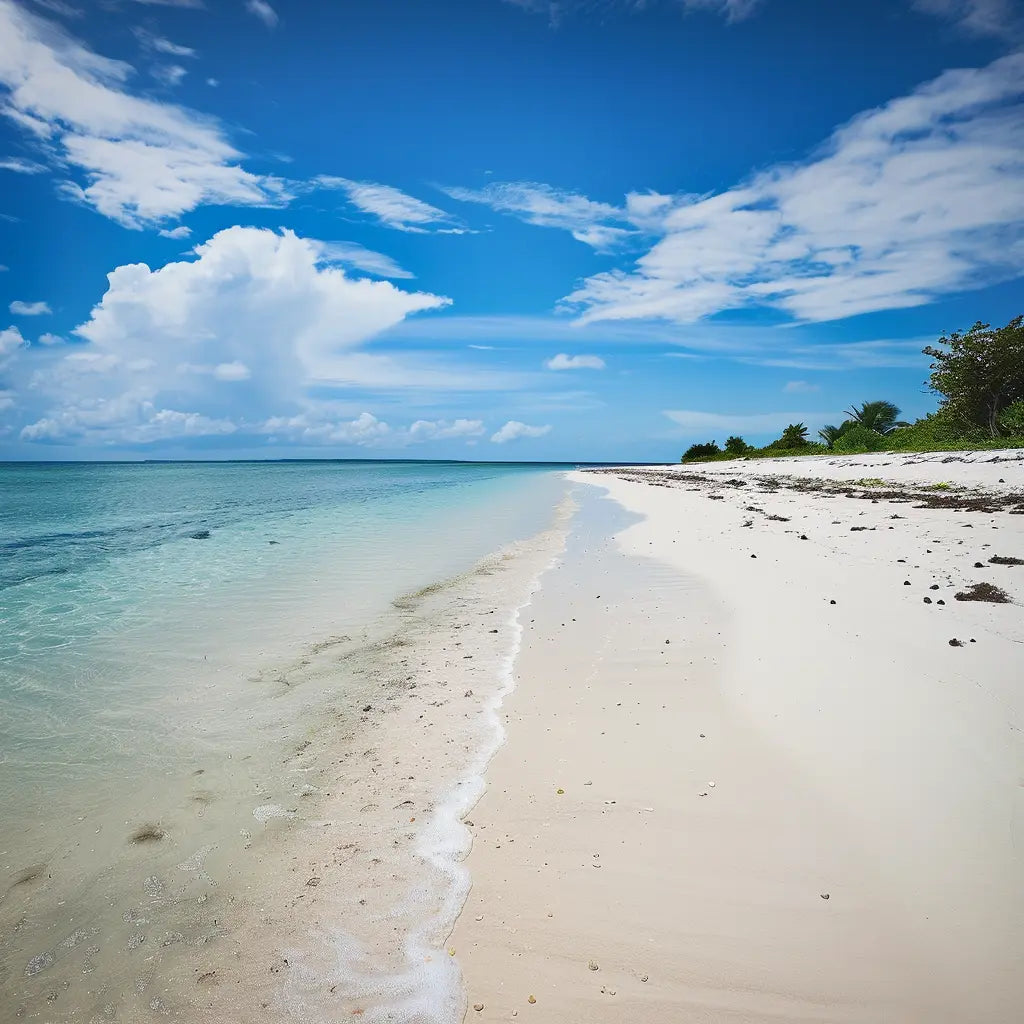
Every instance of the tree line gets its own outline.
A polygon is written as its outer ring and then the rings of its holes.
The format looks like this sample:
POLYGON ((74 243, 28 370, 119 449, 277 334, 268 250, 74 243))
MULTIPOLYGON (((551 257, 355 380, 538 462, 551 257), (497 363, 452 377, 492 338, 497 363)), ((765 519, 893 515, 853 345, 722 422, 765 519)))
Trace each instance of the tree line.
POLYGON ((789 424, 777 439, 761 448, 750 446, 741 436, 730 436, 721 449, 715 441, 692 445, 683 455, 681 461, 835 453, 849 454, 888 450, 949 450, 984 447, 1024 447, 1024 314, 995 329, 979 320, 968 331, 946 334, 922 352, 932 358, 928 386, 939 398, 939 410, 912 423, 899 420, 900 409, 889 400, 866 401, 845 411, 846 419, 838 425, 825 425, 818 433, 821 442, 811 440, 805 423, 789 424))

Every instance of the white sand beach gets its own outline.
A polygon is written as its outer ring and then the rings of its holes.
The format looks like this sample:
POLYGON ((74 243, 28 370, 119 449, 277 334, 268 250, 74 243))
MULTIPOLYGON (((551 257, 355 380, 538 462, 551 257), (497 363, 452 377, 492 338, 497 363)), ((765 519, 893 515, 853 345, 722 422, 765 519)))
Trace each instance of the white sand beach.
POLYGON ((1024 1004, 1024 742, 1020 731, 1024 686, 1024 565, 991 563, 990 558, 1024 559, 1024 468, 1019 452, 743 462, 571 475, 583 503, 565 553, 521 617, 524 632, 514 691, 503 705, 508 739, 487 770, 487 792, 467 817, 475 839, 468 863, 473 887, 450 942, 464 970, 470 1020, 702 1022, 1012 1022, 1024 1004), (1003 588, 1010 604, 958 600, 954 595, 981 581, 1003 588))

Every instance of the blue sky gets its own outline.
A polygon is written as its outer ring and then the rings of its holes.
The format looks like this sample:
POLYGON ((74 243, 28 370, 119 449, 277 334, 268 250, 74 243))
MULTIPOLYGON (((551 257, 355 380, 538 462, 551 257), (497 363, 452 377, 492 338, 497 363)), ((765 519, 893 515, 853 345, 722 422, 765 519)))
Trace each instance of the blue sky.
POLYGON ((816 429, 856 401, 888 397, 910 418, 934 409, 921 345, 979 319, 1002 323, 1020 312, 1024 249, 1024 5, 1014 0, 486 0, 425 4, 417 0, 0 0, 0 458, 237 457, 378 457, 674 461, 687 443, 737 433, 764 442, 797 418, 816 429))

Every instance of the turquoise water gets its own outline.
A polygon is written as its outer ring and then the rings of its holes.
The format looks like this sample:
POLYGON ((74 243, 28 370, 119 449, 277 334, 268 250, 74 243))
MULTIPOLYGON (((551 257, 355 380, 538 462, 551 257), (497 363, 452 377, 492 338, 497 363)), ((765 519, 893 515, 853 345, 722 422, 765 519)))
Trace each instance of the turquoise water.
POLYGON ((205 677, 196 694, 195 661, 244 675, 301 644, 363 625, 399 594, 464 570, 484 554, 545 527, 560 484, 550 468, 484 464, 299 462, 279 463, 6 464, 0 467, 0 750, 3 761, 0 801, 30 792, 39 800, 72 775, 104 770, 113 749, 154 751, 180 723, 168 722, 168 701, 205 698, 223 710, 224 694, 205 677), (155 730, 151 712, 157 707, 164 719, 155 730))
MULTIPOLYGON (((194 962, 226 927, 243 928, 251 894, 260 894, 278 870, 249 853, 251 842, 269 842, 271 820, 296 821, 298 802, 316 799, 333 777, 332 761, 293 763, 313 739, 337 759, 330 737, 336 721, 351 730, 364 703, 394 695, 396 663, 379 652, 406 643, 401 598, 468 572, 482 559, 550 528, 567 485, 555 467, 481 464, 298 462, 293 463, 0 464, 0 1017, 69 1021, 163 1006, 172 978, 190 979, 194 962), (136 948, 146 928, 157 944, 136 948)), ((488 593, 489 613, 506 622, 501 593, 488 593)), ((346 786, 365 782, 355 769, 346 775, 346 786)), ((461 616, 481 614, 455 602, 461 616)))

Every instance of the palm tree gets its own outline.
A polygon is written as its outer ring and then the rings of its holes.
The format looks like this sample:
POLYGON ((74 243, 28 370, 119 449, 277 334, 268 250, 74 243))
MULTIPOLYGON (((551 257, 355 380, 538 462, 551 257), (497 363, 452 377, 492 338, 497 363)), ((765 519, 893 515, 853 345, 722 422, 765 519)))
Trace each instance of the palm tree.
POLYGON ((818 432, 819 436, 826 445, 830 448, 855 424, 850 420, 846 420, 840 426, 826 425, 818 432))
POLYGON ((860 408, 854 407, 845 412, 853 421, 852 425, 860 425, 883 435, 889 434, 898 427, 903 427, 909 424, 897 419, 901 410, 895 405, 887 400, 865 401, 860 408))
POLYGON ((807 444, 807 427, 802 423, 788 425, 782 433, 780 440, 783 448, 797 448, 807 444))

